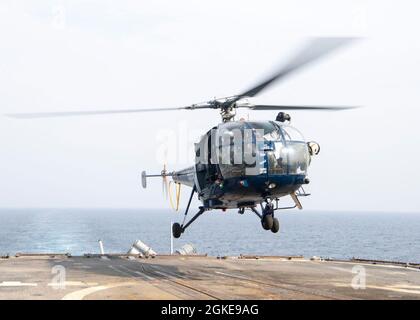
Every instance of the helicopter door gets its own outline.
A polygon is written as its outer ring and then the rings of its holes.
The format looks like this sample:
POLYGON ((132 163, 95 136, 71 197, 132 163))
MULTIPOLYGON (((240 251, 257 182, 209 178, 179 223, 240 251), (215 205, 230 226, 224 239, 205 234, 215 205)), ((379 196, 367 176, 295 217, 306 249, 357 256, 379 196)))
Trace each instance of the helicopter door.
POLYGON ((213 164, 211 161, 212 155, 212 136, 210 130, 202 139, 199 143, 195 144, 196 160, 196 180, 197 188, 201 191, 214 182, 218 178, 218 173, 217 164, 213 164))
POLYGON ((201 147, 202 145, 200 140, 200 143, 195 144, 196 162, 196 167, 195 165, 196 173, 196 181, 195 181, 198 191, 202 190, 205 184, 205 179, 207 168, 205 162, 204 164, 201 158, 203 150, 204 151, 201 147))

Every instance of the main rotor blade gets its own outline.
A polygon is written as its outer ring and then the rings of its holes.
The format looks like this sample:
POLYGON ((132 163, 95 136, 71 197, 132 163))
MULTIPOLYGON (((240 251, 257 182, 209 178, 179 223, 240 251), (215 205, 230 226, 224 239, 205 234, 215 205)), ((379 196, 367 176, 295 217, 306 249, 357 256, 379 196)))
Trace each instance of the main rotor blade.
POLYGON ((204 105, 192 105, 186 107, 164 108, 158 108, 136 109, 107 110, 80 111, 58 112, 50 112, 28 113, 22 113, 6 114, 6 116, 15 118, 24 119, 42 118, 57 117, 81 116, 92 115, 120 114, 135 113, 146 112, 165 111, 188 110, 198 109, 211 108, 210 106, 204 105))
POLYGON ((235 101, 236 101, 244 97, 253 97, 255 96, 276 81, 281 80, 295 71, 325 56, 334 50, 356 39, 354 38, 314 38, 291 60, 284 66, 273 74, 272 76, 246 91, 238 95, 235 101))
POLYGON ((303 106, 281 105, 239 105, 236 107, 241 108, 248 108, 254 110, 303 110, 332 111, 336 111, 352 109, 359 108, 359 106, 308 106, 310 105, 304 106, 303 106))

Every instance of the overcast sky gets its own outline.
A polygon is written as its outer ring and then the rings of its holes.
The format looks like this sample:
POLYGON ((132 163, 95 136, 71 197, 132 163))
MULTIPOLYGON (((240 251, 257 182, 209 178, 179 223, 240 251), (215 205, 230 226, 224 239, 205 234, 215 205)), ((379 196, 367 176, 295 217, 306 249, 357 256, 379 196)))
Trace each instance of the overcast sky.
MULTIPOLYGON (((62 111, 139 107, 176 107, 234 94, 248 88, 286 60, 304 44, 308 36, 343 36, 362 37, 360 41, 330 57, 308 67, 270 88, 253 100, 263 103, 299 104, 364 105, 361 109, 334 113, 292 112, 292 123, 304 133, 306 139, 320 142, 321 152, 309 169, 310 184, 306 189, 313 195, 302 200, 305 210, 420 211, 418 158, 420 154, 419 116, 420 44, 417 33, 420 28, 418 17, 420 6, 414 1, 283 1, 102 1, 13 1, 0 2, 0 114, 15 112, 62 111)), ((140 171, 159 172, 162 166, 155 161, 159 135, 167 129, 183 141, 187 139, 191 144, 203 133, 219 122, 217 110, 158 113, 21 120, 0 117, 0 207, 145 207, 168 208, 167 201, 162 198, 160 181, 150 182, 147 190, 140 189, 140 171)), ((169 169, 180 169, 193 163, 193 157, 179 156, 181 146, 177 143, 169 169)), ((277 112, 241 111, 241 115, 257 120, 274 119, 277 112)), ((183 204, 188 196, 188 189, 183 188, 183 204)))

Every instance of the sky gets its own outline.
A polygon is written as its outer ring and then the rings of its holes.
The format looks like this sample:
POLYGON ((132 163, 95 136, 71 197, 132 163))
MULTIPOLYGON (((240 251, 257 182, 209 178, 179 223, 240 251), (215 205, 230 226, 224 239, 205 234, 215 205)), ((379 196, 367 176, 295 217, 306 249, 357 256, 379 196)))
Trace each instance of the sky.
MULTIPOLYGON (((417 16, 420 6, 414 1, 337 1, 219 1, 166 0, 148 1, 33 1, 5 0, 0 5, 0 207, 168 208, 168 202, 162 195, 161 180, 149 181, 148 190, 141 189, 140 172, 158 173, 162 169, 161 140, 170 133, 173 144, 165 156, 169 170, 181 169, 193 163, 192 144, 204 133, 219 122, 219 113, 213 110, 20 120, 3 117, 8 113, 23 112, 139 108, 177 107, 238 93, 250 87, 283 63, 303 46, 309 37, 358 37, 358 41, 323 60, 305 68, 256 97, 251 102, 274 104, 363 105, 360 109, 340 112, 292 112, 292 124, 302 132, 307 140, 316 140, 321 146, 321 152, 312 162, 308 176, 312 182, 305 189, 313 195, 302 200, 303 209, 337 211, 420 211, 418 158, 420 154, 419 116, 420 42, 416 33, 420 26, 417 16)), ((243 110, 238 115, 255 120, 272 120, 277 112, 243 110)), ((181 204, 185 206, 189 193, 189 188, 182 188, 181 204)))

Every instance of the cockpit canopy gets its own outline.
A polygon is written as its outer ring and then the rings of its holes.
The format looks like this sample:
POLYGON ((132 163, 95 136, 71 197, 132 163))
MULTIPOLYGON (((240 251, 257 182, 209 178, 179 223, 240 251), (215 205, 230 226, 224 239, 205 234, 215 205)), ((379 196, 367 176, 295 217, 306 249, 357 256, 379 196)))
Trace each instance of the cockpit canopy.
POLYGON ((196 164, 202 164, 210 166, 214 165, 218 165, 221 174, 224 179, 236 177, 255 175, 306 175, 307 168, 309 164, 310 158, 308 148, 303 136, 298 130, 293 127, 277 121, 239 121, 223 123, 208 132, 196 147, 196 164))

